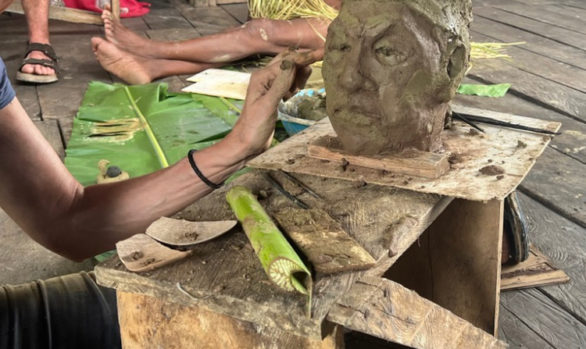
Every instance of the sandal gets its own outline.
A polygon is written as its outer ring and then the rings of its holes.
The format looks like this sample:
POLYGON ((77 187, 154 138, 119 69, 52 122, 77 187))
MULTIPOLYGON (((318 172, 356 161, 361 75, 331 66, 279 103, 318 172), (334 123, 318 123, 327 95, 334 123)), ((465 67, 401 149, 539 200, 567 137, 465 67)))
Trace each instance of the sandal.
POLYGON ((58 81, 57 73, 58 73, 57 57, 51 45, 38 43, 29 43, 24 57, 28 56, 31 51, 39 51, 45 54, 49 59, 24 58, 21 64, 16 75, 16 80, 22 82, 42 84, 50 83, 58 81), (25 73, 21 71, 22 67, 27 64, 40 65, 54 69, 55 73, 51 75, 41 75, 30 73, 25 73))

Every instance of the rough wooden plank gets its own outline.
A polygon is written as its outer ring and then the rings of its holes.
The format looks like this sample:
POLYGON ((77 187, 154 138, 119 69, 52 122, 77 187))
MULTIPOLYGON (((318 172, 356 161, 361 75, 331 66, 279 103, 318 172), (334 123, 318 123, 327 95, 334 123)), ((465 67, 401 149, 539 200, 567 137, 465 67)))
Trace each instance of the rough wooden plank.
POLYGON ((183 10, 182 13, 185 18, 203 35, 207 35, 211 30, 220 31, 229 28, 238 26, 241 24, 229 14, 221 8, 217 7, 212 7, 210 8, 195 8, 183 10))
MULTIPOLYGON (((301 173, 324 177, 343 179, 358 182, 363 182, 474 200, 502 199, 507 195, 521 182, 549 141, 550 137, 486 125, 482 125, 486 133, 482 135, 465 124, 456 122, 452 128, 442 133, 442 140, 446 151, 452 153, 451 166, 450 171, 438 179, 405 176, 351 165, 344 167, 337 162, 328 162, 307 156, 307 144, 324 135, 336 135, 328 119, 324 119, 295 136, 290 138, 249 162, 248 166, 269 169, 279 169, 289 172, 301 173), (482 173, 487 166, 499 166, 502 170, 502 174, 486 175, 482 173)), ((539 128, 554 130, 558 128, 559 124, 534 119, 490 112, 490 116, 496 118, 539 128)), ((475 113, 489 113, 488 111, 479 111, 460 107, 462 112, 475 113)))
POLYGON ((364 156, 359 156, 350 154, 344 151, 337 137, 325 136, 316 139, 308 145, 308 155, 314 158, 336 162, 340 162, 341 166, 346 166, 350 164, 357 166, 386 171, 399 174, 429 178, 438 178, 447 172, 450 167, 447 154, 413 151, 407 151, 401 154, 364 156))
POLYGON ((545 23, 558 27, 563 28, 580 33, 586 34, 586 29, 584 25, 583 19, 579 18, 575 13, 571 13, 563 10, 563 8, 545 5, 537 6, 531 6, 513 1, 507 1, 506 3, 494 4, 493 6, 502 10, 545 23))
POLYGON ((586 165, 564 155, 553 149, 548 148, 536 164, 533 170, 521 185, 522 191, 559 213, 586 228, 586 201, 583 178, 575 174, 582 173, 586 170, 586 165))
POLYGON ((62 161, 65 155, 64 149, 64 145, 62 140, 58 122, 57 120, 45 120, 43 121, 36 121, 34 122, 37 127, 41 132, 45 138, 53 148, 59 156, 62 161))
POLYGON ((273 216, 286 233, 295 243, 312 265, 316 272, 327 274, 349 271, 370 269, 376 262, 370 254, 342 229, 341 225, 330 217, 326 212, 320 209, 311 209, 307 210, 295 208, 286 208, 275 212, 273 216))
POLYGON ((537 289, 529 289, 512 292, 503 293, 501 300, 502 306, 514 314, 524 323, 535 332, 540 334, 545 341, 555 348, 582 348, 586 343, 586 325, 580 322, 562 309, 556 304, 537 289))
POLYGON ((552 25, 537 21, 532 19, 491 7, 475 7, 474 12, 475 16, 479 16, 529 32, 573 47, 580 50, 584 50, 583 44, 586 39, 586 35, 552 25))
POLYGON ((184 18, 180 11, 174 8, 161 8, 157 9, 153 9, 147 14, 143 18, 149 28, 153 30, 160 29, 180 28, 191 29, 193 28, 191 24, 184 18))
POLYGON ((518 264, 503 266, 501 272, 501 291, 508 290, 537 287, 568 282, 570 280, 567 274, 562 270, 555 267, 548 257, 544 255, 533 246, 531 246, 528 259, 518 264))
POLYGON ((586 229, 581 227, 557 214, 529 197, 521 194, 520 201, 527 217, 530 241, 553 260, 554 264, 565 271, 570 277, 569 283, 539 288, 557 303, 570 312, 582 322, 586 323, 586 278, 586 253, 583 248, 586 244, 586 229))
MULTIPOLYGON (((529 73, 510 64, 503 60, 478 60, 468 75, 472 77, 476 77, 490 83, 501 83, 508 82, 512 84, 510 91, 529 97, 541 103, 568 114, 582 121, 586 121, 586 94, 575 89, 563 85, 553 80, 545 78, 535 74, 529 73)), ((473 38, 479 41, 491 41, 490 39, 477 34, 473 38)))
MULTIPOLYGON (((512 46, 507 48, 507 53, 513 58, 510 60, 499 60, 504 63, 508 64, 528 73, 548 79, 565 86, 581 92, 586 92, 586 70, 572 65, 559 62, 539 54, 534 53, 524 49, 523 45, 518 46, 512 46)), ((483 33, 472 30, 471 34, 475 41, 495 41, 494 38, 483 33)), ((586 59, 586 52, 583 52, 582 59, 586 59)), ((510 81, 514 84, 516 81, 510 81)))
MULTIPOLYGON (((457 95, 454 100, 454 103, 460 105, 512 114, 529 116, 545 120, 560 122, 562 126, 560 130, 561 135, 556 135, 551 141, 550 146, 569 156, 586 164, 586 124, 551 110, 546 109, 512 94, 508 94, 501 98, 489 98, 474 96, 457 95)), ((470 79, 466 79, 466 83, 479 83, 470 79)))
MULTIPOLYGON (((262 269, 243 231, 239 227, 231 233, 195 247, 192 256, 168 266, 146 273, 129 273, 117 258, 97 267, 95 272, 100 283, 123 291, 140 293, 183 304, 198 304, 216 312, 225 314, 263 326, 276 327, 302 335, 317 337, 321 336, 321 325, 331 306, 365 272, 353 272, 330 275, 317 276, 314 286, 311 320, 305 316, 306 298, 301 295, 289 293, 273 286, 262 269), (186 298, 177 287, 178 283, 195 298, 186 298)), ((311 206, 325 210, 332 217, 377 260, 377 266, 368 272, 380 276, 419 236, 452 199, 437 196, 369 185, 357 186, 349 182, 308 176, 297 177, 323 197, 323 201, 315 199, 306 194, 301 194, 303 200, 311 206)), ((180 218, 199 221, 233 219, 233 214, 224 198, 228 187, 216 191, 196 203, 181 213, 180 218)), ((245 185, 255 193, 264 193, 259 200, 269 213, 287 207, 293 207, 291 202, 282 195, 274 193, 271 185, 258 173, 252 172, 236 179, 231 185, 245 185)))
POLYGON ((248 5, 246 4, 225 4, 221 6, 221 7, 233 17, 241 23, 245 23, 248 19, 249 15, 248 9, 248 5))
POLYGON ((544 340, 541 336, 526 325, 507 309, 502 306, 501 305, 500 314, 499 338, 509 344, 509 348, 514 349, 531 348, 554 349, 549 343, 544 340))
POLYGON ((328 320, 353 330, 363 332, 390 341, 416 348, 505 348, 506 344, 458 317, 449 311, 420 296, 415 292, 387 279, 366 277, 359 280, 344 298, 337 302, 328 315, 328 320))
POLYGON ((329 332, 324 339, 313 340, 289 334, 285 332, 261 327, 251 323, 234 320, 227 316, 214 313, 197 306, 182 306, 177 304, 164 302, 155 298, 137 294, 118 292, 117 296, 122 345, 126 349, 160 348, 175 349, 190 348, 213 349, 220 348, 224 349, 257 348, 304 348, 327 349, 343 348, 343 330, 339 327, 330 326, 329 332))
POLYGON ((462 200, 454 200, 429 228, 429 260, 432 266, 432 300, 437 304, 449 310, 478 327, 496 335, 498 326, 498 309, 500 289, 501 256, 503 213, 503 202, 495 200, 485 203, 462 200))
POLYGON ((513 42, 525 42, 525 44, 518 46, 518 49, 530 51, 570 65, 578 67, 582 69, 586 69, 586 52, 539 35, 534 34, 515 27, 509 26, 481 16, 476 16, 471 26, 472 32, 477 32, 485 35, 493 39, 493 41, 513 42))

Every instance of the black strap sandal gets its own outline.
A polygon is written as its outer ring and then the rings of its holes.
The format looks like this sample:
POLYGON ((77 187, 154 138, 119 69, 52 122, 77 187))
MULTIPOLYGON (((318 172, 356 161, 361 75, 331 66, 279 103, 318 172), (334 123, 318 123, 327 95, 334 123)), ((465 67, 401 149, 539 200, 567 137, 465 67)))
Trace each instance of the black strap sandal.
POLYGON ((58 75, 59 70, 57 62, 57 57, 53 48, 49 44, 33 43, 29 43, 24 57, 28 56, 31 51, 38 51, 43 53, 51 59, 24 58, 19 68, 15 79, 22 82, 42 84, 55 82, 58 81, 58 75), (22 67, 27 64, 40 65, 51 68, 56 72, 51 75, 41 75, 29 73, 25 73, 21 71, 22 67))

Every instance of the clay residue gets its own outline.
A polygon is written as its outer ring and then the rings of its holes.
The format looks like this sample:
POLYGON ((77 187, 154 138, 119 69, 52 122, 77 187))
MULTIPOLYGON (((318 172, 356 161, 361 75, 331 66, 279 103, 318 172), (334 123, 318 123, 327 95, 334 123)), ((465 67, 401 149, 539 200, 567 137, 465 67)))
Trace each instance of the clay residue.
POLYGON ((495 165, 489 165, 480 169, 479 172, 484 175, 500 175, 505 173, 505 171, 502 167, 495 165))
POLYGON ((326 108, 326 102, 325 97, 319 96, 302 96, 297 103, 297 112, 296 116, 303 119, 317 121, 327 117, 326 108))
POLYGON ((346 151, 356 154, 370 155, 385 152, 397 152, 409 147, 425 151, 437 151, 441 146, 440 136, 448 110, 448 103, 454 95, 467 67, 470 49, 468 27, 471 16, 471 5, 469 0, 348 0, 343 2, 340 16, 329 26, 323 70, 327 94, 327 111, 333 126, 346 151))

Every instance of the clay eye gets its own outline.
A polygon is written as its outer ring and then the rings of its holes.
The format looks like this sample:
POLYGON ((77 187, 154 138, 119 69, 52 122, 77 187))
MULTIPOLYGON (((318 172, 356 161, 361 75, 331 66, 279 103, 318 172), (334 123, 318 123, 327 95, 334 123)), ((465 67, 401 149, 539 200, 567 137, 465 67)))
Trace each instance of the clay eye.
POLYGON ((401 52, 396 50, 389 45, 384 44, 375 46, 375 53, 378 59, 382 62, 386 64, 394 65, 399 64, 403 62, 407 59, 407 55, 401 52))
POLYGON ((335 50, 341 51, 342 52, 346 52, 350 50, 351 49, 350 45, 349 45, 345 43, 341 43, 337 44, 334 44, 332 48, 335 50))

